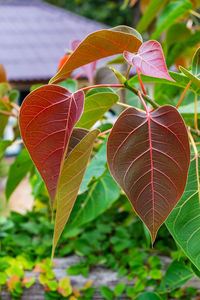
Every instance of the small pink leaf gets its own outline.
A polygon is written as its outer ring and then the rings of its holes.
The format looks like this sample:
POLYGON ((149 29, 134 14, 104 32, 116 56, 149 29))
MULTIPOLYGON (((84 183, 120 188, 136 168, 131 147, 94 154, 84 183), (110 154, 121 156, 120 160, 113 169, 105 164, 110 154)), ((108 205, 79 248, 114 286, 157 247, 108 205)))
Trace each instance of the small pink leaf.
POLYGON ((167 69, 163 52, 162 48, 159 42, 158 42, 154 40, 149 40, 151 41, 144 42, 139 49, 137 54, 134 54, 130 52, 126 51, 124 51, 124 57, 127 61, 129 64, 133 65, 136 69, 136 70, 145 75, 159 78, 163 78, 172 81, 174 81, 170 76, 167 69))
POLYGON ((153 242, 159 228, 167 218, 171 211, 180 199, 184 191, 187 179, 187 175, 190 162, 190 151, 187 130, 182 117, 174 107, 167 105, 161 107, 154 111, 147 114, 140 112, 134 108, 129 108, 122 113, 114 125, 108 139, 107 146, 107 155, 109 168, 112 175, 116 181, 123 189, 127 195, 136 212, 150 230, 153 242))
POLYGON ((84 95, 83 91, 78 91, 72 94, 69 91, 62 87, 54 85, 45 85, 35 90, 27 96, 23 102, 20 112, 19 121, 22 138, 32 159, 41 175, 47 187, 52 203, 54 202, 60 171, 72 131, 75 125, 78 121, 83 111, 84 101, 84 95))
MULTIPOLYGON (((94 80, 95 71, 97 63, 97 61, 93 61, 95 62, 92 62, 88 64, 82 66, 81 68, 91 84, 94 80)), ((77 47, 78 47, 81 42, 81 40, 76 40, 72 41, 71 45, 71 49, 74 51, 75 51, 77 47)))

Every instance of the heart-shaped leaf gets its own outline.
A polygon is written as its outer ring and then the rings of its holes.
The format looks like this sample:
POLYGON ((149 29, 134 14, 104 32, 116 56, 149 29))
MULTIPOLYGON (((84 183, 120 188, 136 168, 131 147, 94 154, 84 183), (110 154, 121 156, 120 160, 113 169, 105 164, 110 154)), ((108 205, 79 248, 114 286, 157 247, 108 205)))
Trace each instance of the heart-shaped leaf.
POLYGON ((99 133, 99 130, 93 130, 84 136, 82 140, 74 147, 67 157, 65 161, 60 175, 57 192, 57 206, 55 226, 53 242, 53 248, 52 252, 53 254, 60 236, 66 224, 71 212, 77 196, 84 174, 90 157, 94 142, 99 133))
MULTIPOLYGON (((87 77, 90 83, 92 83, 94 80, 95 71, 97 63, 97 61, 93 61, 95 62, 92 62, 81 67, 83 71, 83 72, 87 77)), ((74 52, 75 51, 77 47, 78 47, 81 42, 81 40, 74 40, 71 44, 71 48, 74 52)))
POLYGON ((113 128, 108 139, 107 148, 107 155, 109 168, 114 178, 126 193, 136 212, 146 225, 151 233, 152 241, 154 241, 158 230, 176 204, 180 199, 185 188, 190 160, 190 151, 187 131, 181 116, 173 106, 166 105, 161 107, 154 111, 147 114, 140 112, 134 108, 129 108, 120 115, 113 128))
POLYGON ((142 43, 142 38, 139 33, 135 30, 129 27, 125 26, 118 26, 108 30, 102 30, 92 33, 85 38, 79 45, 73 53, 65 63, 62 68, 50 81, 50 83, 59 81, 63 80, 69 76, 73 70, 102 58, 121 53, 125 50, 133 52, 137 51, 142 43))
POLYGON ((62 87, 54 85, 45 85, 35 90, 26 97, 22 105, 20 112, 19 121, 22 138, 29 152, 31 157, 42 177, 47 187, 52 202, 53 204, 55 198, 58 180, 60 172, 64 159, 68 143, 73 129, 82 114, 84 103, 84 95, 83 91, 78 91, 72 94, 69 91, 62 87))
POLYGON ((124 51, 124 56, 128 63, 132 65, 141 73, 145 75, 155 77, 167 79, 173 81, 168 72, 165 61, 162 48, 159 42, 152 40, 151 40, 142 44, 142 45, 139 49, 137 54, 134 54, 127 51, 124 51))

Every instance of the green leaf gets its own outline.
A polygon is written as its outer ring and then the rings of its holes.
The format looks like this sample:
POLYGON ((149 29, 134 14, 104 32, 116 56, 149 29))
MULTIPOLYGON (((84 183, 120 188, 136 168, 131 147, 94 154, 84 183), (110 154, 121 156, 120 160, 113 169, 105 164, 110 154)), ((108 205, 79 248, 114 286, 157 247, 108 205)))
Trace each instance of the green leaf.
POLYGON ((80 188, 80 192, 82 193, 86 191, 88 185, 93 178, 97 178, 96 179, 102 175, 105 171, 106 169, 106 165, 107 159, 106 155, 107 139, 106 139, 98 152, 92 159, 86 171, 80 188))
MULTIPOLYGON (((170 76, 176 81, 170 81, 165 79, 152 77, 144 75, 141 74, 142 81, 145 83, 145 82, 160 83, 175 86, 185 88, 190 80, 189 78, 182 74, 170 71, 169 72, 170 76)), ((128 81, 130 85, 132 85, 139 82, 138 76, 134 76, 128 81)), ((198 91, 197 90, 197 86, 192 83, 189 88, 191 90, 194 92, 198 91)))
POLYGON ((151 292, 146 292, 142 293, 135 298, 135 300, 162 300, 162 299, 157 293, 151 292))
POLYGON ((167 54, 166 60, 167 64, 168 67, 172 65, 182 54, 183 56, 185 51, 186 53, 186 57, 188 49, 189 51, 199 43, 200 37, 200 30, 199 30, 192 33, 189 36, 189 37, 182 41, 176 43, 171 46, 167 54))
POLYGON ((10 86, 8 83, 0 83, 0 100, 7 94, 11 87, 10 86))
POLYGON ((125 288, 125 283, 120 283, 116 285, 114 289, 114 294, 117 296, 119 296, 124 292, 125 288))
POLYGON ((0 140, 0 161, 1 161, 4 155, 7 148, 8 147, 12 144, 12 141, 6 140, 0 140))
POLYGON ((105 211, 119 198, 120 194, 120 189, 110 174, 111 173, 107 173, 91 185, 89 191, 83 195, 82 203, 77 204, 79 208, 78 210, 75 206, 76 211, 77 209, 76 217, 75 215, 72 222, 70 225, 72 228, 76 226, 80 227, 84 224, 90 222, 105 211))
POLYGON ((165 44, 166 44, 168 48, 173 44, 177 43, 178 42, 185 41, 190 35, 190 31, 184 23, 173 23, 169 28, 166 34, 165 40, 165 44))
POLYGON ((6 199, 8 200, 16 188, 22 180, 30 170, 33 165, 33 163, 26 149, 23 149, 21 153, 17 156, 14 162, 11 166, 9 170, 8 179, 7 178, 6 189, 5 193, 6 195, 6 199))
POLYGON ((199 47, 197 51, 196 51, 192 61, 192 71, 193 75, 197 76, 198 78, 200 75, 200 49, 199 47))
POLYGON ((98 87, 90 89, 86 94, 86 97, 88 97, 97 93, 114 93, 114 90, 112 88, 108 87, 98 87))
POLYGON ((99 130, 93 130, 86 135, 74 148, 69 154, 65 161, 62 169, 60 174, 57 191, 57 207, 55 225, 53 243, 52 256, 54 253, 54 251, 60 236, 66 224, 69 217, 77 196, 91 153, 93 146, 95 140, 99 133, 99 130))
POLYGON ((165 274, 163 279, 158 289, 158 292, 165 293, 180 287, 184 285, 187 281, 193 277, 194 275, 193 271, 188 267, 184 261, 173 261, 168 267, 165 274))
POLYGON ((107 62, 106 65, 121 64, 125 63, 125 60, 123 56, 124 55, 120 55, 115 58, 107 62))
POLYGON ((137 30, 141 33, 143 33, 148 27, 155 18, 162 7, 166 4, 168 0, 162 0, 164 1, 156 0, 151 0, 145 12, 139 22, 137 26, 137 30))
POLYGON ((8 97, 10 102, 17 102, 19 98, 20 94, 18 90, 13 90, 9 93, 8 97))
MULTIPOLYGON (((180 106, 178 109, 178 110, 184 118, 194 118, 195 109, 194 104, 195 103, 189 103, 191 104, 180 106)), ((197 104, 197 117, 200 118, 200 101, 198 101, 197 104)))
POLYGON ((106 112, 119 100, 119 96, 117 94, 113 93, 96 93, 85 98, 84 110, 82 115, 80 119, 76 125, 76 127, 79 127, 89 129, 100 119, 101 119, 106 112))
POLYGON ((114 294, 113 292, 109 287, 105 286, 101 286, 97 289, 99 289, 99 291, 103 297, 104 299, 111 300, 114 298, 114 294))
MULTIPOLYGON (((199 198, 198 185, 196 173, 196 161, 197 160, 193 159, 190 166, 186 188, 184 193, 180 201, 177 205, 173 210, 165 223, 168 229, 178 245, 182 248, 186 255, 200 271, 200 249, 199 245, 200 235, 200 209, 199 198)), ((199 161, 199 171, 200 169, 200 159, 199 161)))
POLYGON ((191 9, 192 9, 192 4, 190 1, 186 0, 181 0, 177 1, 169 2, 159 17, 156 25, 156 29, 152 36, 151 35, 151 39, 158 39, 162 33, 162 32, 168 28, 180 17, 191 9))
POLYGON ((65 88, 71 92, 72 93, 76 92, 77 90, 77 84, 78 86, 77 80, 75 80, 70 78, 68 79, 63 81, 58 84, 59 85, 65 88))
POLYGON ((2 272, 0 272, 0 286, 6 284, 7 280, 7 276, 6 273, 2 272))
POLYGON ((200 79, 199 79, 191 73, 186 69, 184 67, 180 66, 179 67, 180 71, 186 75, 197 87, 199 90, 200 88, 200 79))

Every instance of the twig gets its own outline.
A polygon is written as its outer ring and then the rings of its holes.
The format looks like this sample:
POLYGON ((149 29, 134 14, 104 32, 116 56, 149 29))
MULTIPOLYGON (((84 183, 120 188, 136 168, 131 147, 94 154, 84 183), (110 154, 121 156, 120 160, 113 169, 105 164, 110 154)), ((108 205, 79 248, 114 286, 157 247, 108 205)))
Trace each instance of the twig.
POLYGON ((105 131, 100 133, 99 133, 98 137, 102 136, 108 133, 112 130, 112 128, 105 131))
POLYGON ((176 108, 178 108, 182 101, 188 89, 192 82, 193 81, 189 81, 182 94, 176 106, 176 108))
POLYGON ((19 105, 15 104, 17 103, 11 102, 10 105, 19 112, 20 110, 20 109, 19 105))
POLYGON ((199 18, 200 18, 200 14, 197 12, 193 10, 190 10, 190 13, 195 16, 199 18))
POLYGON ((9 116, 16 117, 17 119, 18 116, 11 112, 6 111, 2 110, 0 110, 0 114, 3 114, 9 116))

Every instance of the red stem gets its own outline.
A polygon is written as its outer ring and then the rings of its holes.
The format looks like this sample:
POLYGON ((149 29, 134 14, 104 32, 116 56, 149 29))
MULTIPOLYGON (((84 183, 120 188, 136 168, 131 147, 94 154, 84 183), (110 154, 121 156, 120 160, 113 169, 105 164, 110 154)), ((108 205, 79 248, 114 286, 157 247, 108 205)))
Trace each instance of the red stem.
POLYGON ((142 97, 141 93, 138 91, 138 95, 144 107, 147 114, 149 114, 149 112, 145 102, 143 98, 142 97))
POLYGON ((99 137, 104 135, 108 133, 112 130, 112 128, 107 130, 103 132, 102 132, 98 135, 99 137))
POLYGON ((144 87, 140 74, 140 73, 138 69, 136 69, 136 71, 138 75, 139 80, 142 90, 144 94, 144 95, 148 95, 147 94, 144 87))
POLYGON ((85 91, 93 88, 104 87, 115 87, 122 88, 125 86, 122 84, 102 84, 98 85, 94 85, 85 87, 80 90, 85 91))

